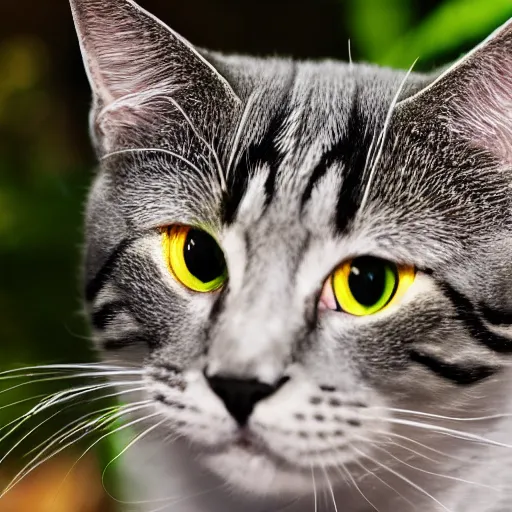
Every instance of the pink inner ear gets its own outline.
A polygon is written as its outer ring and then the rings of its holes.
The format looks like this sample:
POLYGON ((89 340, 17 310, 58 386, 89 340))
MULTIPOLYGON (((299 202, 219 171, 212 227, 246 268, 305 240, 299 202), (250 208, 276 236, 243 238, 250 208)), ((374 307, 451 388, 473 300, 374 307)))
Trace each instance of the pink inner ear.
POLYGON ((452 128, 477 146, 489 151, 505 163, 512 164, 512 55, 506 57, 505 61, 499 62, 497 58, 490 58, 479 70, 479 76, 475 76, 466 82, 461 99, 457 100, 455 117, 451 120, 452 128))
POLYGON ((452 85, 448 102, 448 121, 452 129, 460 134, 474 145, 492 153, 503 163, 512 164, 512 21, 510 20, 500 28, 475 50, 455 73, 455 80, 452 85))

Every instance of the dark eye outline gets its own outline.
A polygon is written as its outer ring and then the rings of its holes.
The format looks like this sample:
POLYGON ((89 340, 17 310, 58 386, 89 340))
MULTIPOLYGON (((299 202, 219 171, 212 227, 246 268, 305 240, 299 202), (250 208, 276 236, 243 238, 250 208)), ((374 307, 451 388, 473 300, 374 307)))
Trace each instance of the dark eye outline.
POLYGON ((364 255, 345 260, 330 274, 324 285, 319 304, 319 308, 334 310, 357 317, 371 316, 387 309, 401 300, 415 280, 417 269, 412 265, 397 264, 388 260, 368 255, 364 255), (387 296, 383 293, 382 300, 377 301, 374 306, 365 306, 357 301, 353 295, 349 285, 349 278, 354 262, 364 258, 368 258, 376 262, 380 262, 387 267, 386 272, 386 279, 394 278, 394 282, 387 282, 387 296))
MULTIPOLYGON (((201 231, 210 237, 218 245, 215 239, 209 233, 196 227, 177 224, 161 228, 163 252, 168 269, 176 280, 189 290, 200 293, 210 293, 219 290, 225 283, 228 276, 227 271, 227 267, 224 259, 224 272, 216 278, 206 283, 205 283, 192 274, 186 263, 184 253, 185 245, 188 235, 191 230, 201 231)), ((218 246, 221 251, 223 250, 218 246)))

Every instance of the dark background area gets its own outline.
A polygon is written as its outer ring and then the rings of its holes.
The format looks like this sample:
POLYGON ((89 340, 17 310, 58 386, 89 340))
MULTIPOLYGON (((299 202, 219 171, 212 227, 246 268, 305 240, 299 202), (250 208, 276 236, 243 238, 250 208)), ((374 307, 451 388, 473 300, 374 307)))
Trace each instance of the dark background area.
MULTIPOLYGON (((31 365, 90 361, 93 357, 81 313, 80 256, 83 204, 95 163, 88 141, 87 118, 90 96, 67 0, 0 0, 0 371, 31 365)), ((297 58, 331 58, 348 59, 348 42, 350 38, 353 59, 406 68, 419 56, 418 69, 430 69, 456 59, 512 15, 512 3, 508 0, 283 0, 141 0, 141 4, 198 46, 227 52, 291 56, 297 58)), ((10 405, 35 395, 54 392, 66 383, 37 382, 32 378, 32 384, 5 391, 13 386, 12 381, 0 381, 0 453, 14 443, 15 437, 2 438, 7 424, 26 410, 26 404, 10 405)), ((44 511, 33 487, 30 492, 0 498, 0 512, 44 511)), ((26 451, 88 408, 83 404, 40 428, 22 445, 26 451)), ((82 503, 62 505, 64 512, 110 510, 100 487, 91 482, 91 490, 82 503)), ((97 457, 83 470, 95 476, 87 479, 99 483, 98 467, 110 459, 115 448, 111 444, 96 451, 97 457)), ((8 481, 8 476, 20 463, 20 454, 0 463, 0 490, 8 481)), ((63 471, 58 465, 48 469, 46 475, 60 475, 69 469, 73 459, 63 471)), ((41 487, 43 477, 39 472, 37 492, 50 489, 53 476, 41 487)), ((48 510, 59 512, 56 502, 48 510)))

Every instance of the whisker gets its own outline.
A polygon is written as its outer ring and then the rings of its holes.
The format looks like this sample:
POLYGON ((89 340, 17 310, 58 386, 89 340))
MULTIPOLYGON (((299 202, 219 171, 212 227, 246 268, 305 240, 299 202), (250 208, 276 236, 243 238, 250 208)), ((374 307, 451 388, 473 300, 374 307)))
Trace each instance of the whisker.
POLYGON ((256 95, 253 91, 248 99, 238 126, 232 146, 232 150, 228 161, 227 170, 227 176, 229 177, 232 169, 237 151, 238 151, 242 135, 248 120, 251 113, 252 108, 256 95))
POLYGON ((316 482, 313 465, 310 463, 311 472, 312 478, 313 487, 314 501, 314 512, 318 512, 317 490, 316 486, 316 482))
POLYGON ((416 59, 405 75, 399 86, 398 90, 393 98, 387 113, 381 133, 379 137, 377 153, 372 165, 361 203, 359 208, 362 212, 368 200, 376 170, 381 158, 383 151, 389 126, 399 97, 402 92, 409 77, 418 59, 416 59))
MULTIPOLYGON (((37 463, 38 458, 43 454, 40 454, 33 459, 19 471, 11 481, 5 490, 0 493, 0 499, 4 496, 22 480, 25 478, 37 468, 69 447, 75 444, 76 440, 73 440, 66 444, 37 463)), ((91 445, 82 455, 79 460, 80 460, 95 446, 104 439, 109 436, 143 421, 146 421, 160 414, 162 414, 158 412, 148 416, 134 420, 102 436, 91 445)), ((140 406, 141 409, 148 406, 140 406)))
POLYGON ((48 377, 40 379, 32 380, 25 382, 20 383, 0 391, 0 395, 21 388, 32 385, 44 383, 49 382, 56 382, 68 380, 73 379, 84 379, 92 377, 111 377, 116 376, 137 375, 141 375, 128 372, 127 373, 121 372, 116 373, 108 373, 94 374, 84 373, 68 375, 64 376, 60 375, 56 377, 48 377))
POLYGON ((369 475, 373 476, 374 478, 378 480, 388 488, 398 495, 402 499, 406 502, 413 507, 413 509, 417 510, 416 504, 411 501, 407 498, 391 485, 373 471, 368 468, 359 460, 354 461, 369 475))
POLYGON ((496 446, 506 448, 512 448, 512 445, 492 440, 476 434, 452 429, 436 425, 408 420, 404 420, 395 418, 388 418, 383 420, 391 423, 414 427, 435 432, 441 434, 445 434, 457 437, 463 440, 474 441, 486 444, 487 445, 496 446))
POLYGON ((40 399, 46 396, 48 396, 44 394, 40 394, 40 395, 31 396, 31 397, 20 400, 1 406, 0 405, 0 410, 6 409, 10 407, 12 407, 28 402, 40 399))
POLYGON ((412 454, 436 464, 438 464, 441 462, 439 460, 433 459, 426 455, 420 452, 409 447, 396 442, 389 439, 384 440, 386 441, 375 441, 376 445, 381 443, 385 445, 391 445, 401 449, 407 451, 412 454))
MULTIPOLYGON (((82 421, 86 418, 105 411, 116 411, 121 408, 118 406, 111 406, 111 407, 89 413, 74 421, 69 425, 60 429, 58 432, 30 451, 25 455, 29 455, 42 448, 50 442, 49 446, 53 445, 52 440, 71 426, 82 421)), ((60 410, 37 425, 25 435, 6 452, 0 460, 0 465, 4 462, 9 455, 25 440, 34 432, 46 423, 54 418, 64 410, 60 410)), ((59 443, 59 440, 55 441, 59 443)), ((70 407, 69 405, 66 409, 70 407)))
POLYGON ((421 447, 434 453, 457 461, 467 463, 469 462, 469 460, 461 458, 445 452, 438 450, 420 442, 409 437, 392 432, 388 432, 373 430, 372 432, 376 434, 384 434, 388 436, 400 439, 411 443, 421 447))
MULTIPOLYGON (((367 497, 363 492, 356 481, 351 473, 344 463, 340 463, 340 466, 336 465, 335 467, 342 477, 348 477, 348 483, 353 485, 356 490, 369 505, 375 510, 379 512, 379 510, 367 497)), ((334 451, 339 453, 341 451, 331 443, 328 443, 334 451)))
POLYGON ((30 455, 38 450, 38 454, 35 460, 40 457, 54 445, 60 444, 70 437, 84 429, 84 434, 72 441, 77 442, 87 435, 113 422, 121 416, 136 411, 152 401, 148 400, 122 406, 113 406, 89 413, 74 421, 69 425, 62 428, 48 439, 26 454, 30 455), (102 413, 104 413, 90 421, 85 420, 90 417, 102 413), (72 430, 67 430, 72 426, 76 425, 72 430))
POLYGON ((400 463, 410 468, 423 473, 455 481, 462 483, 470 484, 479 487, 486 488, 497 491, 505 489, 506 487, 501 488, 488 485, 477 482, 467 480, 454 476, 441 474, 434 472, 429 471, 410 464, 407 462, 397 457, 387 450, 375 443, 372 443, 375 448, 382 451, 395 460, 400 463))
MULTIPOLYGON (((396 408, 380 408, 392 412, 401 413, 424 417, 428 418, 439 419, 450 421, 463 422, 473 422, 486 421, 490 420, 507 418, 512 417, 512 414, 508 413, 495 414, 491 415, 475 417, 456 417, 446 416, 418 411, 396 408)), ((375 409, 379 409, 378 407, 375 409)))
MULTIPOLYGON (((54 364, 30 366, 12 369, 0 372, 0 376, 11 374, 23 371, 50 370, 86 370, 90 371, 94 370, 103 371, 128 370, 128 367, 123 366, 105 365, 98 363, 83 363, 79 364, 54 364)), ((138 370, 134 369, 133 373, 144 374, 143 370, 138 370)))
MULTIPOLYGON (((56 492, 57 497, 62 487, 76 466, 95 445, 98 442, 95 442, 85 451, 82 454, 75 462, 66 474, 64 478, 56 492)), ((162 420, 162 421, 158 423, 147 429, 144 433, 145 435, 154 430, 162 424, 166 420, 162 420)), ((112 433, 109 433, 106 435, 110 435, 112 433)), ((113 431, 115 432, 111 432, 114 433, 117 431, 113 431)), ((102 482, 103 484, 103 477, 102 482)))
MULTIPOLYGON (((109 384, 105 384, 75 388, 70 390, 66 390, 66 393, 71 393, 70 395, 60 400, 53 400, 57 396, 62 396, 63 391, 52 395, 47 399, 40 402, 34 407, 26 413, 4 426, 0 428, 0 432, 3 430, 12 426, 0 439, 0 443, 6 439, 23 425, 23 424, 36 415, 47 409, 52 405, 60 405, 84 394, 114 386, 122 383, 111 383, 109 384)), ((69 407, 65 407, 52 416, 53 417, 67 409, 69 407)), ((133 385, 135 382, 126 382, 125 384, 133 385)), ((103 396, 98 398, 101 399, 106 397, 103 396)))
POLYGON ((212 145, 206 141, 206 140, 200 133, 188 115, 176 101, 173 97, 169 97, 165 99, 168 99, 182 115, 189 125, 196 136, 205 146, 209 150, 211 154, 214 158, 216 163, 220 181, 221 188, 223 191, 227 191, 227 187, 226 183, 223 169, 219 158, 217 153, 212 145))
MULTIPOLYGON (((104 383, 97 385, 91 385, 68 389, 51 395, 37 404, 37 405, 19 418, 21 419, 29 418, 55 405, 60 405, 76 398, 79 396, 111 387, 121 387, 121 386, 138 384, 138 382, 130 381, 123 381, 119 382, 104 383)), ((0 438, 1 442, 4 438, 0 438)), ((4 428, 0 428, 1 431, 4 428)))
POLYGON ((145 431, 138 435, 131 441, 127 444, 125 448, 118 453, 105 467, 102 473, 102 481, 103 487, 105 487, 104 482, 105 474, 111 465, 114 463, 128 451, 132 446, 145 437, 158 427, 165 422, 165 419, 160 422, 145 430, 145 431))
POLYGON ((111 152, 105 155, 101 159, 102 161, 112 157, 124 154, 135 153, 144 153, 153 152, 165 154, 173 157, 183 162, 187 165, 193 170, 200 176, 202 174, 198 167, 187 159, 181 155, 173 151, 160 148, 129 148, 111 152))
POLYGON ((322 464, 322 467, 324 474, 329 490, 332 500, 334 507, 335 512, 338 512, 338 510, 332 485, 329 478, 327 471, 324 464, 322 464))
POLYGON ((454 512, 449 509, 436 498, 420 486, 403 475, 375 459, 365 453, 352 445, 351 448, 357 453, 361 456, 368 458, 373 463, 384 469, 410 485, 412 487, 431 499, 444 510, 447 512, 454 512))
MULTIPOLYGON (((107 412, 118 410, 120 406, 113 405, 99 410, 90 412, 73 421, 69 424, 63 427, 53 434, 51 436, 41 443, 27 452, 26 456, 32 455, 33 453, 37 452, 41 449, 46 445, 47 446, 60 436, 65 435, 64 432, 68 432, 68 429, 78 424, 83 425, 87 418, 101 414, 101 417, 104 417, 107 412)), ((58 411, 54 416, 61 413, 63 411, 58 411)), ((73 406, 67 406, 66 409, 68 408, 73 406)), ((58 443, 58 440, 54 441, 58 443)))
POLYGON ((131 404, 127 404, 123 406, 114 406, 113 410, 104 414, 100 417, 90 421, 84 425, 77 427, 71 432, 65 434, 56 441, 60 443, 65 441, 81 430, 85 430, 84 435, 74 441, 76 441, 96 430, 100 430, 106 428, 120 417, 139 410, 142 408, 148 407, 153 402, 150 400, 145 400, 131 404), (95 427, 91 430, 89 429, 95 427))

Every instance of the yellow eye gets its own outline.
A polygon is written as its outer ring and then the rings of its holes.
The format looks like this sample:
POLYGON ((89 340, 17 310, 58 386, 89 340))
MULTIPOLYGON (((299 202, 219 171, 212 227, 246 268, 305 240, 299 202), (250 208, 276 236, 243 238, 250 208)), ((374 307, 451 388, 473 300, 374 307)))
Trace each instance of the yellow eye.
POLYGON ((227 278, 227 268, 223 253, 216 241, 207 233, 201 230, 186 226, 175 225, 162 230, 164 255, 171 272, 178 281, 191 290, 204 293, 216 290, 222 286, 227 278))
POLYGON ((393 263, 379 258, 368 256, 363 256, 344 262, 332 275, 332 288, 338 309, 355 316, 365 316, 374 314, 384 309, 403 296, 403 295, 412 284, 415 278, 415 270, 413 266, 399 266, 393 263))

